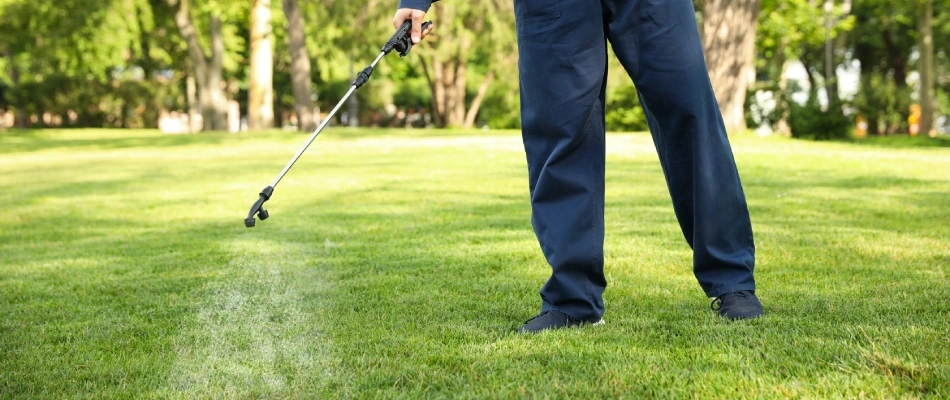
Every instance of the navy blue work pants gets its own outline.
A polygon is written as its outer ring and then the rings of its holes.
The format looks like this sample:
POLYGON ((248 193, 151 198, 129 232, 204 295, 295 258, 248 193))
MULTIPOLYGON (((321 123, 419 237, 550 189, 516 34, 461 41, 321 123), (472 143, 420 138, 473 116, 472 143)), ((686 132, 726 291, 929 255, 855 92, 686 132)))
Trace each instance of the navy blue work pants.
POLYGON ((552 268, 552 275, 541 290, 542 310, 558 310, 578 319, 597 320, 604 314, 604 260, 605 91, 608 41, 637 88, 667 182, 676 216, 688 244, 693 248, 694 274, 706 295, 713 297, 739 290, 753 290, 754 244, 748 208, 718 106, 709 80, 691 0, 514 0, 517 22, 523 139, 528 164, 533 226, 545 257, 552 268))

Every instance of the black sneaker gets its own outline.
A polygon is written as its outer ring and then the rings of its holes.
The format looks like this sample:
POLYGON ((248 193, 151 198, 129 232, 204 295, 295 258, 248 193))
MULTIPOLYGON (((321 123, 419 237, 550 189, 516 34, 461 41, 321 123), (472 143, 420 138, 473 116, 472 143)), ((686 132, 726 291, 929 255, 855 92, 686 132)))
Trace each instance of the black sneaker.
POLYGON ((764 314, 762 305, 755 295, 755 291, 751 290, 743 290, 724 294, 714 299, 710 306, 714 311, 718 311, 720 316, 731 320, 755 318, 764 314))
POLYGON ((546 330, 551 330, 589 324, 594 325, 598 325, 603 324, 603 320, 591 321, 581 320, 575 319, 562 312, 554 310, 540 312, 540 314, 527 321, 518 331, 519 334, 532 333, 540 332, 546 330))

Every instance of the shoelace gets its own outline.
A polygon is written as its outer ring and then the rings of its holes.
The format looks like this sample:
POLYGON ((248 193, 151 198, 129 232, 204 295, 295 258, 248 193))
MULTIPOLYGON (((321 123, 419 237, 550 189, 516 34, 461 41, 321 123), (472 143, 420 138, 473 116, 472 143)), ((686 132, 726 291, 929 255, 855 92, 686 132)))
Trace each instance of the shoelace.
MULTIPOLYGON (((545 315, 546 315, 552 312, 549 309, 548 311, 544 311, 533 317, 525 322, 525 324, 529 323, 534 320, 540 318, 545 315)), ((569 316, 565 315, 565 316, 569 322, 576 322, 578 321, 569 316)))
POLYGON ((551 311, 544 311, 542 312, 526 321, 525 320, 525 324, 529 323, 534 320, 539 318, 549 313, 551 311))

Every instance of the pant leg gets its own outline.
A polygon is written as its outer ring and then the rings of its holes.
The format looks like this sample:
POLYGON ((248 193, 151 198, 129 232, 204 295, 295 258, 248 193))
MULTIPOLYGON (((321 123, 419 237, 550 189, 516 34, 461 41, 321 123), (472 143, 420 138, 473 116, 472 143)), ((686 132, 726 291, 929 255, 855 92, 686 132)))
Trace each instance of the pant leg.
POLYGON ((515 0, 517 23, 523 140, 528 164, 533 226, 543 252, 552 269, 552 275, 541 290, 542 310, 558 310, 578 319, 593 320, 600 318, 604 310, 602 295, 606 285, 603 269, 604 216, 604 86, 606 71, 606 43, 602 14, 598 0, 515 0))
POLYGON ((694 254, 694 273, 705 293, 712 297, 738 290, 754 290, 754 244, 749 212, 720 111, 710 83, 691 0, 602 0, 606 13, 608 37, 618 57, 636 85, 655 143, 681 229, 694 254))

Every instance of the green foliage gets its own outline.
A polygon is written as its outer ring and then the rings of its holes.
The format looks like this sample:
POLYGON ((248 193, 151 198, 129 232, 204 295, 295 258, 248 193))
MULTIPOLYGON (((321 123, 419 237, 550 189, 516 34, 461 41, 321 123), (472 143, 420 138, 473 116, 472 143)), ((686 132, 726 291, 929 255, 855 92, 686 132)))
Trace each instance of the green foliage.
POLYGON ((221 33, 225 51, 224 51, 222 63, 225 77, 230 78, 236 75, 247 74, 244 70, 248 65, 246 54, 249 49, 249 44, 246 33, 250 22, 250 1, 202 0, 179 0, 188 2, 191 7, 190 12, 191 18, 198 32, 198 39, 207 57, 211 57, 210 29, 212 17, 217 16, 222 20, 221 33))
POLYGON ((893 134, 900 132, 907 132, 906 122, 909 111, 912 90, 908 86, 907 78, 912 72, 910 62, 911 53, 916 46, 915 30, 916 26, 916 9, 915 2, 893 2, 881 0, 867 0, 855 3, 854 14, 861 23, 856 26, 851 39, 852 57, 860 62, 861 68, 860 91, 854 101, 860 115, 868 120, 870 124, 869 133, 893 134))
POLYGON ((787 93, 783 95, 784 91, 776 84, 769 82, 764 84, 760 84, 752 87, 748 90, 745 103, 746 114, 745 112, 746 123, 748 127, 754 127, 765 126, 774 129, 778 127, 780 121, 787 120, 791 101, 790 97, 787 93), (759 104, 756 96, 759 92, 770 93, 775 104, 759 104))
POLYGON ((6 68, 0 69, 0 82, 8 86, 5 103, 35 116, 37 126, 43 126, 50 122, 67 126, 98 126, 155 127, 158 113, 166 104, 177 103, 177 80, 158 76, 162 71, 183 66, 174 62, 182 56, 163 50, 176 41, 167 34, 167 25, 155 24, 156 18, 168 17, 160 9, 153 12, 152 4, 144 0, 79 2, 69 1, 50 3, 11 0, 0 5, 0 32, 11 39, 0 51, 6 68))
POLYGON ((895 2, 880 0, 866 0, 855 3, 854 14, 861 23, 856 26, 851 37, 854 53, 853 57, 860 61, 864 72, 890 73, 897 85, 905 85, 910 55, 916 44, 914 31, 916 26, 914 2, 895 2))
POLYGON ((433 95, 433 106, 436 124, 440 126, 462 126, 468 124, 466 117, 480 110, 481 103, 475 101, 482 85, 503 86, 510 90, 517 89, 516 74, 517 56, 514 34, 514 22, 513 3, 503 0, 490 0, 475 2, 441 2, 433 6, 428 15, 435 23, 435 30, 425 43, 415 50, 421 63, 417 68, 426 71, 433 95))
MULTIPOLYGON (((854 123, 845 113, 845 104, 840 101, 834 101, 823 108, 820 103, 815 88, 810 88, 808 99, 804 104, 799 104, 790 98, 785 100, 789 107, 788 112, 788 122, 792 137, 817 140, 840 140, 850 137, 854 123)), ((794 88, 790 93, 795 93, 794 88)))
MULTIPOLYGON (((67 76, 85 77, 89 75, 99 76, 110 67, 121 64, 124 51, 138 31, 133 21, 125 17, 134 14, 136 5, 142 1, 101 0, 89 1, 68 0, 53 2, 41 2, 21 0, 11 0, 0 4, 0 36, 4 37, 3 52, 13 58, 28 57, 28 62, 23 65, 30 72, 24 76, 38 74, 43 76, 54 71, 67 76)), ((9 71, 0 71, 5 74, 9 71)))
POLYGON ((844 15, 840 5, 835 8, 830 15, 826 15, 821 3, 808 0, 762 0, 756 35, 757 68, 765 71, 771 80, 778 81, 785 62, 806 57, 814 57, 820 50, 826 39, 838 37, 854 29, 857 19, 852 15, 844 15), (831 31, 826 30, 826 18, 830 18, 832 22, 831 31))
POLYGON ((819 140, 837 140, 849 138, 852 132, 853 122, 844 112, 842 102, 834 102, 828 105, 827 109, 822 109, 818 101, 812 99, 801 105, 791 101, 788 121, 791 131, 792 137, 819 140))
POLYGON ((950 90, 946 91, 944 90, 936 90, 936 109, 938 114, 945 115, 950 117, 950 90))
POLYGON ((640 105, 639 96, 636 89, 633 84, 626 80, 626 83, 620 85, 612 90, 608 90, 606 109, 606 129, 609 131, 621 131, 626 132, 641 131, 645 131, 649 129, 642 107, 640 105))
POLYGON ((608 48, 607 61, 608 72, 607 77, 607 88, 605 109, 606 129, 610 131, 646 131, 648 128, 637 91, 629 76, 614 53, 612 48, 608 48))
POLYGON ((425 79, 416 77, 418 78, 408 78, 402 81, 398 84, 392 97, 393 104, 398 105, 398 107, 409 108, 413 109, 420 108, 431 108, 432 100, 431 93, 425 79))
MULTIPOLYGON (((0 110, 21 110, 34 116, 40 126, 43 120, 69 120, 68 126, 122 125, 127 126, 152 126, 156 108, 184 107, 183 80, 190 67, 185 48, 166 0, 67 0, 52 2, 20 0, 0 0, 0 110), (129 77, 122 71, 142 70, 141 77, 129 77)), ((787 62, 802 60, 819 86, 826 38, 835 42, 834 63, 860 61, 862 78, 854 112, 879 123, 882 133, 906 131, 906 121, 913 98, 914 52, 917 42, 916 1, 854 0, 850 14, 844 14, 843 0, 834 0, 835 8, 827 16, 820 0, 762 0, 756 36, 756 58, 760 87, 775 91, 780 104, 789 98, 782 93, 781 77, 787 62)), ((365 112, 371 115, 391 103, 403 107, 432 107, 422 68, 421 55, 466 58, 467 102, 474 96, 482 79, 494 71, 494 79, 478 114, 477 126, 518 127, 518 91, 514 29, 510 1, 494 0, 474 2, 443 1, 435 4, 428 15, 436 24, 435 32, 406 59, 390 57, 379 64, 369 90, 356 92, 365 112)), ((299 0, 304 19, 317 105, 325 111, 335 104, 353 77, 353 69, 359 70, 374 58, 382 41, 392 33, 391 18, 397 4, 376 0, 299 0)), ((224 73, 230 96, 243 101, 247 90, 249 2, 214 0, 189 0, 192 18, 206 49, 211 15, 222 18, 225 48, 224 73)), ((634 88, 620 66, 610 61, 606 110, 608 130, 646 130, 634 88)), ((936 49, 938 110, 947 115, 950 84, 945 72, 950 69, 950 12, 950 0, 934 0, 934 42, 936 49)), ((286 27, 280 1, 271 0, 275 58, 274 81, 278 113, 292 109, 286 27)), ((766 120, 788 115, 790 104, 781 104, 766 120)), ((701 9, 703 0, 693 1, 701 9)))
POLYGON ((37 114, 41 122, 43 113, 64 114, 62 103, 69 103, 82 115, 88 115, 96 112, 80 110, 85 106, 77 101, 90 90, 107 82, 112 69, 125 64, 124 55, 138 33, 138 25, 125 16, 134 14, 135 7, 142 1, 76 1, 70 0, 52 3, 18 0, 8 0, 0 4, 0 34, 4 39, 0 47, 0 57, 4 58, 4 68, 0 72, 0 83, 9 87, 5 94, 8 104, 37 114))
POLYGON ((787 59, 793 59, 799 57, 805 46, 820 46, 825 40, 824 12, 819 4, 806 0, 762 0, 757 32, 757 50, 769 58, 781 56, 787 59))
MULTIPOLYGON (((382 43, 393 33, 390 20, 397 4, 385 4, 377 0, 297 0, 304 19, 306 33, 307 49, 311 59, 315 81, 318 85, 332 81, 351 81, 353 77, 350 66, 351 61, 357 64, 356 68, 361 69, 370 63, 378 53, 382 43)), ((374 73, 374 80, 385 75, 385 65, 374 73)), ((279 21, 277 28, 284 30, 285 21, 279 21)), ((284 18, 282 12, 274 18, 284 18)))
POLYGON ((877 126, 869 128, 870 133, 892 134, 908 132, 907 118, 912 102, 911 94, 913 89, 905 85, 897 85, 891 76, 875 71, 870 71, 862 74, 862 90, 858 93, 853 102, 858 114, 877 126))
POLYGON ((518 87, 502 84, 497 84, 492 87, 487 94, 485 99, 482 104, 477 127, 487 126, 493 129, 520 129, 521 125, 520 116, 520 99, 518 87))

